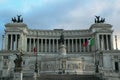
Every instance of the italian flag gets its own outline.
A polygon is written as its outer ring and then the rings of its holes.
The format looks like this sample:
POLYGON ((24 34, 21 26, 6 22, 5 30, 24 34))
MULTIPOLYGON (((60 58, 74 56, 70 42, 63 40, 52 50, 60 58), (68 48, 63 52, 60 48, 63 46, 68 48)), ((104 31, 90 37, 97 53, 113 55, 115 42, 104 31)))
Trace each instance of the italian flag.
POLYGON ((96 39, 92 38, 88 40, 84 43, 83 42, 83 46, 90 46, 88 45, 93 46, 95 42, 95 40, 96 39))

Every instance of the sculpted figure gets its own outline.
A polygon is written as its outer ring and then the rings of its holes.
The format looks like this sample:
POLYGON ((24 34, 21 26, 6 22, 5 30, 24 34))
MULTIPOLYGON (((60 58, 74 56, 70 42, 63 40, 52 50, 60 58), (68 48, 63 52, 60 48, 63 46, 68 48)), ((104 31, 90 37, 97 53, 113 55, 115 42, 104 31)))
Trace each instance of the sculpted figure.
POLYGON ((105 18, 100 18, 100 16, 95 16, 95 23, 104 23, 105 22, 105 18))
POLYGON ((16 54, 16 59, 14 60, 15 66, 14 71, 17 72, 21 71, 22 69, 22 59, 21 55, 16 54))
POLYGON ((21 15, 17 15, 17 20, 16 17, 12 18, 12 22, 14 23, 17 22, 18 23, 23 22, 23 18, 19 18, 21 17, 21 15))
POLYGON ((15 22, 16 22, 16 17, 12 18, 12 21, 15 22))
POLYGON ((17 15, 18 19, 17 21, 18 23, 21 22, 21 18, 20 20, 21 15, 17 15))
POLYGON ((61 44, 64 44, 64 36, 62 32, 59 40, 60 45, 61 44))

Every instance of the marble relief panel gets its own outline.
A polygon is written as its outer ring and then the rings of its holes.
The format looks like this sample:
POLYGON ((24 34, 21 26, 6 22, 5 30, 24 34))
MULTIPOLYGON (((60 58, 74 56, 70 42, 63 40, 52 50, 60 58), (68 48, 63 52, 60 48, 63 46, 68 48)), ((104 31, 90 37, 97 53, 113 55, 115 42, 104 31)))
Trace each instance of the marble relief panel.
POLYGON ((59 64, 55 62, 57 61, 50 61, 52 62, 49 61, 47 62, 42 62, 41 65, 41 70, 46 71, 56 70, 59 69, 59 64))

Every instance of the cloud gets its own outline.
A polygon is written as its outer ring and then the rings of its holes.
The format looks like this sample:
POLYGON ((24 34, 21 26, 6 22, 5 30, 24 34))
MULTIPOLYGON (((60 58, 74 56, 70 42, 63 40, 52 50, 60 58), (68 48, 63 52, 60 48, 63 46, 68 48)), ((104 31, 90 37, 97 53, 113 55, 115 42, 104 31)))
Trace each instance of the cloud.
POLYGON ((119 34, 120 27, 119 29, 120 22, 119 24, 120 18, 119 20, 120 14, 120 4, 119 6, 120 0, 35 0, 22 0, 18 1, 12 0, 0 0, 1 7, 0 10, 0 30, 2 31, 1 35, 4 31, 4 24, 10 22, 11 22, 11 17, 13 17, 17 15, 18 14, 22 14, 23 19, 24 17, 24 22, 30 27, 28 28, 37 29, 54 29, 58 28, 69 29, 88 29, 94 22, 94 17, 95 15, 99 15, 105 18, 106 18, 106 23, 109 23, 113 25, 113 29, 115 29, 115 34, 119 35, 120 33, 119 34))

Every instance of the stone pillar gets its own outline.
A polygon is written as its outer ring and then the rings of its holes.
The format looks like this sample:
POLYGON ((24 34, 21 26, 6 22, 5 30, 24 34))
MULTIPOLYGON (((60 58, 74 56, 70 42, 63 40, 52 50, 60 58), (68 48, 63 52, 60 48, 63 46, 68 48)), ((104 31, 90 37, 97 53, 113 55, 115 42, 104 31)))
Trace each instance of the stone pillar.
POLYGON ((45 52, 47 52, 47 39, 45 39, 45 52))
MULTIPOLYGON (((89 53, 90 49, 90 45, 87 46, 87 50, 89 53)), ((89 39, 90 38, 86 39, 89 40, 89 39)))
POLYGON ((82 52, 81 51, 81 48, 82 50, 81 45, 81 39, 79 39, 79 46, 78 51, 82 52))
POLYGON ((19 41, 19 34, 17 34, 17 49, 18 51, 19 41))
POLYGON ((18 44, 18 34, 15 35, 16 39, 15 42, 16 40, 16 50, 18 50, 18 46, 17 48, 18 44))
MULTIPOLYGON (((85 45, 83 48, 83 52, 85 52, 85 45)), ((85 43, 85 37, 83 40, 83 43, 85 43)))
POLYGON ((11 33, 11 39, 10 50, 13 50, 13 35, 11 33))
POLYGON ((53 52, 55 52, 55 39, 53 39, 53 52))
POLYGON ((35 37, 33 40, 33 50, 36 46, 35 41, 35 37))
POLYGON ((104 35, 100 35, 102 36, 101 45, 101 49, 104 50, 104 35))
POLYGON ((39 39, 37 37, 37 52, 39 52, 39 39))
POLYGON ((76 52, 78 52, 78 48, 77 45, 78 47, 77 40, 77 39, 75 39, 75 46, 76 52))
POLYGON ((113 34, 111 34, 110 37, 111 40, 110 41, 111 45, 110 43, 111 47, 111 50, 113 50, 113 34))
POLYGON ((72 52, 74 52, 74 47, 73 44, 74 46, 73 41, 74 39, 70 39, 72 40, 72 52))
POLYGON ((2 35, 2 50, 4 50, 4 35, 2 35))
POLYGON ((43 52, 43 39, 41 39, 41 52, 43 52))
POLYGON ((106 35, 106 40, 107 46, 107 50, 109 50, 109 46, 108 39, 108 35, 106 35))
POLYGON ((64 45, 66 46, 66 38, 64 41, 64 45))
POLYGON ((100 34, 96 34, 97 39, 96 40, 97 43, 96 44, 97 49, 100 50, 100 44, 99 40, 100 42, 99 35, 100 34))
POLYGON ((49 52, 51 52, 51 39, 49 39, 49 52))
POLYGON ((68 39, 68 52, 70 52, 70 39, 68 39))
POLYGON ((5 50, 8 50, 8 34, 6 34, 5 38, 6 36, 5 43, 5 50))
POLYGON ((14 75, 13 80, 23 80, 23 73, 21 72, 15 72, 14 75))
POLYGON ((29 52, 31 52, 31 38, 29 38, 29 52))
POLYGON ((56 44, 57 46, 57 53, 58 51, 58 46, 59 42, 58 44, 58 39, 56 39, 57 40, 56 44))

